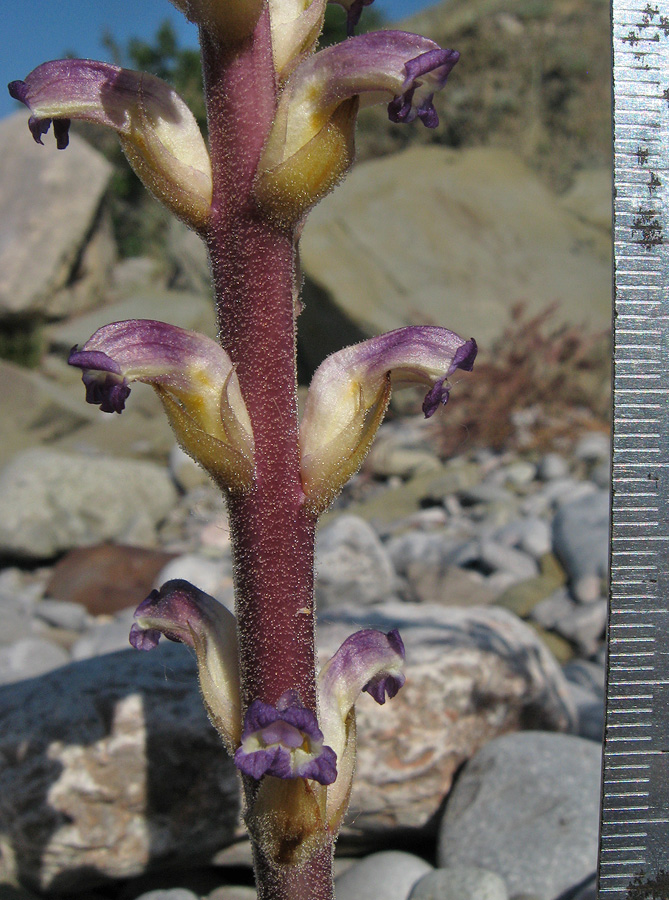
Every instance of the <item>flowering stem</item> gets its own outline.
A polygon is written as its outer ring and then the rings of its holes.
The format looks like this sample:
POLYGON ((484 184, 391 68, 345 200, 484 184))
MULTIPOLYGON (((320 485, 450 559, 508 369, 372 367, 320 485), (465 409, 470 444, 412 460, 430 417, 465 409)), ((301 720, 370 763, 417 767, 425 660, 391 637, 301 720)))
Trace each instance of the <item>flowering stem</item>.
MULTIPOLYGON (((202 47, 213 176, 212 216, 205 235, 212 265, 220 340, 235 364, 253 428, 256 466, 254 486, 248 493, 231 495, 228 502, 234 555, 243 706, 259 699, 274 706, 285 690, 297 691, 304 705, 316 712, 313 592, 315 520, 304 507, 298 439, 295 332, 296 239, 294 233, 267 220, 249 198, 260 153, 274 117, 275 88, 267 12, 250 39, 232 52, 203 34, 202 47)), ((328 846, 298 870, 291 866, 277 867, 256 848, 259 897, 274 900, 332 896, 331 850, 328 846)), ((251 803, 259 783, 245 777, 246 801, 251 803)))
POLYGON ((332 870, 333 848, 331 844, 329 847, 315 853, 303 866, 296 868, 291 866, 275 867, 264 858, 261 851, 256 848, 256 879, 258 891, 258 900, 334 900, 334 893, 332 885, 332 870))

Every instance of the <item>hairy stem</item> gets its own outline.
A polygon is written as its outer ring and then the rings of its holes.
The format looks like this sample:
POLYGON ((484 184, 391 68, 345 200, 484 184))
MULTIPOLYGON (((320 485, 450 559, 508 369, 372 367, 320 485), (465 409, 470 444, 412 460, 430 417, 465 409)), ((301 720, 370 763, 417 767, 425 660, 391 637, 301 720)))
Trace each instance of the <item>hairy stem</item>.
POLYGON ((333 845, 329 845, 313 855, 301 868, 287 866, 277 867, 268 862, 256 847, 255 858, 255 869, 257 874, 258 900, 334 900, 332 880, 333 845))
MULTIPOLYGON (((296 388, 295 303, 296 267, 296 236, 263 216, 253 203, 251 193, 259 156, 274 116, 276 95, 267 10, 252 37, 239 49, 222 47, 203 34, 202 45, 214 186, 212 219, 206 235, 214 281, 220 339, 236 366, 254 433, 256 469, 254 489, 228 499, 235 562, 236 604, 240 642, 240 665, 244 706, 257 698, 273 705, 286 690, 297 691, 303 703, 316 712, 313 586, 315 520, 306 512, 300 474, 296 388)), ((332 842, 326 838, 324 847, 300 867, 277 865, 256 846, 255 855, 259 897, 263 900, 329 900, 332 896, 332 842)), ((245 778, 247 805, 251 809, 257 784, 245 778)))

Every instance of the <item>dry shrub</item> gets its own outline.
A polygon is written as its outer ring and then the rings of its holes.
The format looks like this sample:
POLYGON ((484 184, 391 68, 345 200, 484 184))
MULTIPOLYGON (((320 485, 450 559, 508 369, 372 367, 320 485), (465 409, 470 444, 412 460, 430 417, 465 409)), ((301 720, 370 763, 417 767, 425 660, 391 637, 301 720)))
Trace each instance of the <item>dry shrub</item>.
POLYGON ((610 414, 611 339, 609 332, 593 334, 573 326, 555 326, 550 323, 556 308, 554 304, 535 317, 528 317, 523 303, 512 308, 510 323, 501 337, 490 349, 481 348, 472 374, 450 379, 456 385, 448 415, 443 417, 439 436, 441 452, 448 457, 473 446, 483 446, 493 449, 544 449, 569 442, 585 430, 608 430, 610 414))

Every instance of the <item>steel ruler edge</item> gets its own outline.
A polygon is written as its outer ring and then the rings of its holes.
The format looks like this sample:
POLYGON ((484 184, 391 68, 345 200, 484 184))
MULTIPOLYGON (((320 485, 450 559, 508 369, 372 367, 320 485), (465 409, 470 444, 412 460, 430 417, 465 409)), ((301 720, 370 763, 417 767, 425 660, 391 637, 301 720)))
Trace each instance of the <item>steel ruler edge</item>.
POLYGON ((663 871, 669 872, 669 413, 669 51, 669 0, 635 2, 612 0, 614 131, 614 346, 612 456, 611 577, 608 646, 606 727, 603 760, 598 900, 634 900, 640 896, 669 896, 669 879, 666 892, 651 893, 663 871))

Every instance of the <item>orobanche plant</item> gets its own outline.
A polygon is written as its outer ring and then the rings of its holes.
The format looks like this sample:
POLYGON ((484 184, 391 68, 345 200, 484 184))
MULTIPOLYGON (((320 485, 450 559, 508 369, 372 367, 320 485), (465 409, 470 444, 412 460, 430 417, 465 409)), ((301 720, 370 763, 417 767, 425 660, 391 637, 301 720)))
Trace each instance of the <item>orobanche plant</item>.
POLYGON ((209 131, 208 147, 189 109, 171 87, 154 76, 95 61, 71 59, 48 62, 9 86, 11 95, 29 107, 32 136, 39 142, 52 124, 58 148, 66 148, 71 118, 115 128, 131 165, 150 191, 204 240, 208 250, 215 292, 219 341, 157 321, 129 320, 104 326, 70 356, 69 363, 82 369, 87 400, 109 413, 121 413, 134 380, 153 385, 182 448, 203 467, 226 495, 235 564, 236 615, 188 582, 170 581, 139 605, 129 639, 134 647, 150 651, 162 635, 194 648, 205 707, 243 778, 246 820, 253 845, 260 900, 332 898, 333 845, 348 804, 355 764, 355 702, 363 690, 380 704, 403 686, 404 646, 397 631, 362 630, 350 636, 316 676, 313 577, 315 531, 318 517, 362 462, 387 409, 392 384, 419 382, 428 388, 422 409, 429 418, 449 397, 448 377, 457 369, 471 370, 477 345, 441 327, 404 327, 346 348, 328 357, 315 372, 299 422, 296 395, 296 321, 299 310, 298 240, 309 210, 340 181, 354 160, 354 126, 360 105, 387 101, 391 121, 437 126, 432 99, 458 60, 458 53, 417 35, 394 30, 351 36, 366 0, 340 0, 347 10, 350 37, 344 42, 315 52, 327 0, 172 0, 199 27, 209 131))

